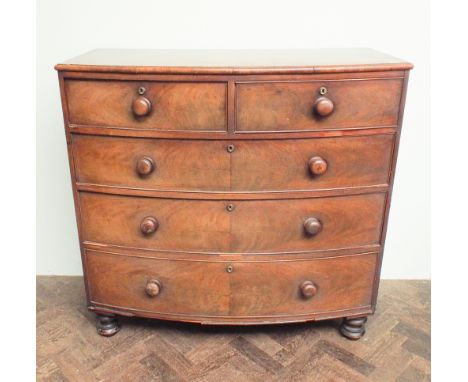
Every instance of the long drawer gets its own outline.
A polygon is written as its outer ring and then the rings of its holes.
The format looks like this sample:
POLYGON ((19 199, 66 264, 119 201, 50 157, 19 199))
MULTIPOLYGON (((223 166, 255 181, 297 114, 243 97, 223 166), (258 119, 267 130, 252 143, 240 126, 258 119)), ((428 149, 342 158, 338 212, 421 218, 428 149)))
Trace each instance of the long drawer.
POLYGON ((214 318, 229 315, 232 320, 238 317, 268 317, 293 315, 300 321, 302 316, 366 307, 370 305, 377 255, 371 254, 309 260, 280 261, 282 262, 211 261, 164 260, 117 255, 93 251, 87 251, 85 256, 88 275, 90 298, 93 303, 125 309, 150 312, 155 314, 191 316, 195 321, 197 317, 214 318))
POLYGON ((389 180, 389 172, 394 138, 393 133, 367 136, 306 139, 271 140, 239 140, 235 141, 125 138, 79 135, 73 136, 73 148, 76 170, 77 182, 111 186, 157 190, 206 191, 231 191, 235 192, 311 190, 386 185, 389 180))
POLYGON ((139 248, 175 251, 184 251, 254 253, 296 252, 330 249, 351 248, 375 244, 379 244, 385 200, 385 193, 348 196, 304 199, 254 200, 225 201, 221 200, 188 200, 121 196, 82 192, 80 196, 83 227, 83 241, 139 248))
POLYGON ((339 129, 382 126, 396 126, 398 118, 399 106, 403 85, 403 78, 387 79, 326 80, 286 82, 280 81, 241 83, 236 85, 236 129, 243 132, 262 131, 297 131, 339 129))

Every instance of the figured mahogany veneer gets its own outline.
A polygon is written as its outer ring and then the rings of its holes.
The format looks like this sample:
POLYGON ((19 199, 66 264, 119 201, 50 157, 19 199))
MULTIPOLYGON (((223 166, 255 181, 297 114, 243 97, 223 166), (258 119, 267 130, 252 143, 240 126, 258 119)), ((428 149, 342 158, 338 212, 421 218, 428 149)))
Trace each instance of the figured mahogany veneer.
POLYGON ((153 249, 167 251, 192 251, 212 253, 227 252, 257 252, 261 253, 305 251, 367 246, 379 243, 385 200, 385 193, 336 197, 288 200, 243 200, 230 203, 226 201, 167 199, 108 195, 82 192, 80 196, 81 211, 83 223, 82 237, 86 241, 105 244, 112 244, 127 247, 153 249), (321 221, 322 230, 313 237, 305 230, 304 223, 311 216, 321 221), (153 235, 142 233, 141 224, 149 217, 155 218, 159 224, 153 235))
POLYGON ((190 321, 213 321, 217 318, 231 322, 235 320, 255 322, 260 319, 273 322, 281 320, 283 316, 295 315, 300 321, 325 313, 336 317, 341 310, 370 309, 374 270, 377 258, 377 254, 366 254, 355 256, 304 260, 265 262, 257 262, 209 260, 204 261, 162 260, 109 254, 104 252, 86 251, 86 263, 90 285, 90 297, 95 304, 133 312, 144 311, 190 321), (304 296, 304 282, 312 282, 316 289, 315 293, 305 287, 306 293, 310 296, 304 296), (162 287, 154 286, 156 278, 162 287), (148 296, 148 288, 152 294, 157 290, 154 296, 148 296), (232 271, 227 271, 228 266, 232 266, 232 271))
POLYGON ((165 130, 186 130, 225 131, 227 127, 226 105, 227 89, 227 83, 156 82, 142 81, 106 81, 68 80, 65 85, 68 98, 68 107, 70 123, 80 125, 113 126, 131 128, 165 130), (138 92, 141 88, 145 89, 144 97, 138 92))
POLYGON ((119 331, 117 315, 138 316, 212 324, 258 324, 309 321, 344 317, 340 332, 350 340, 362 337, 367 316, 375 311, 381 265, 410 64, 369 49, 299 51, 185 51, 97 50, 56 66, 58 70, 88 304, 98 315, 98 333, 107 337, 119 331))
POLYGON ((238 84, 236 106, 237 130, 242 131, 271 131, 292 130, 343 129, 362 127, 396 126, 398 119, 399 104, 401 96, 403 79, 366 79, 350 81, 325 80, 306 82, 260 82, 238 84), (326 97, 321 96, 320 87, 326 87, 326 97))
POLYGON ((388 185, 391 160, 394 143, 394 134, 383 134, 369 137, 354 137, 282 140, 244 140, 235 142, 212 140, 190 140, 117 138, 77 135, 73 137, 73 142, 77 179, 78 183, 172 191, 233 191, 237 192, 310 190, 388 185), (311 165, 310 160, 315 158, 315 165, 311 165))

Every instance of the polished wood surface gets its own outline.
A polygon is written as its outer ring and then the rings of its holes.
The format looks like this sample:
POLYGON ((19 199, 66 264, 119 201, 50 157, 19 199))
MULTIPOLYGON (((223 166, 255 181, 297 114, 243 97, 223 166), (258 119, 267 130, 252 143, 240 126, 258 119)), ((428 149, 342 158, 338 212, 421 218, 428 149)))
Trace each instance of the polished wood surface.
POLYGON ((69 119, 71 124, 86 125, 108 125, 116 127, 162 130, 219 131, 225 131, 227 122, 226 105, 227 87, 226 83, 204 83, 129 81, 104 81, 66 80, 65 84, 68 100, 69 119), (146 90, 144 97, 139 96, 138 89, 143 86, 146 90))
POLYGON ((100 72, 123 73, 144 73, 201 74, 205 73, 228 74, 237 74, 254 73, 258 74, 273 73, 289 74, 294 73, 324 73, 393 70, 407 70, 413 68, 410 63, 372 49, 360 48, 344 48, 334 49, 285 50, 164 50, 120 49, 97 49, 57 65, 56 69, 62 71, 100 72))
MULTIPOLYGON (((257 317, 266 321, 286 315, 293 316, 297 315, 299 321, 312 318, 314 314, 352 309, 370 305, 372 287, 376 258, 376 254, 359 255, 355 256, 319 259, 307 261, 249 262, 238 261, 231 263, 220 261, 195 262, 191 261, 170 261, 137 258, 130 256, 115 255, 99 252, 87 251, 86 256, 87 265, 90 270, 89 277, 91 299, 96 305, 111 306, 117 309, 145 311, 157 318, 161 312, 166 315, 175 314, 192 321, 209 321, 214 324, 218 317, 221 324, 229 315, 232 319, 246 317, 253 320, 257 317), (312 279, 316 290, 315 296, 309 288, 305 288, 309 298, 304 298, 303 283, 312 279), (153 279, 158 279, 157 294, 148 296, 147 290, 153 279)), ((151 291, 157 288, 152 286, 151 291)))
POLYGON ((383 185, 388 183, 391 157, 393 146, 393 134, 360 137, 284 140, 255 140, 237 141, 233 144, 228 141, 172 140, 113 138, 79 135, 73 137, 77 179, 80 183, 158 190, 211 191, 269 191, 306 190, 383 185))
POLYGON ((259 324, 319 320, 342 317, 341 334, 350 339, 359 339, 365 332, 366 315, 374 314, 408 79, 410 64, 373 50, 342 50, 302 51, 219 51, 207 52, 98 50, 58 66, 59 79, 88 305, 98 316, 98 333, 109 337, 119 330, 118 316, 136 316, 217 324, 259 324))
POLYGON ((80 199, 83 224, 83 238, 85 242, 90 242, 140 248, 175 251, 198 251, 211 253, 226 252, 257 252, 262 253, 289 252, 360 247, 379 243, 385 200, 385 193, 340 197, 288 200, 257 200, 229 202, 224 201, 145 198, 87 193, 80 193, 80 199), (158 220, 158 229, 154 234, 148 235, 141 232, 141 222, 149 216, 158 220), (304 230, 304 223, 311 217, 320 220, 321 230, 315 230, 315 235, 307 234, 304 230))
POLYGON ((344 129, 367 126, 393 126, 397 124, 400 99, 403 85, 403 79, 368 79, 359 81, 332 81, 290 82, 265 82, 241 83, 237 85, 236 113, 237 125, 237 131, 266 131, 344 129), (325 100, 320 95, 320 89, 323 85, 327 87, 327 99, 332 100, 334 106, 319 106, 323 116, 317 113, 317 100, 325 100))

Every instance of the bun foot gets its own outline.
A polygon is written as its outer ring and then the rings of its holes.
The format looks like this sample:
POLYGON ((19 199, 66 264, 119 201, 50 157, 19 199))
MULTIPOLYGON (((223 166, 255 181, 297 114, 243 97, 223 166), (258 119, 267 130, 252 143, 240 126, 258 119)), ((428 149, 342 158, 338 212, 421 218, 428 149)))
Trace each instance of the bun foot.
POLYGON ((367 320, 367 317, 360 317, 358 318, 345 318, 342 323, 340 327, 340 331, 343 336, 351 340, 358 340, 364 335, 365 331, 365 324, 367 320))
POLYGON ((97 330, 100 335, 107 337, 113 336, 115 334, 120 330, 120 326, 117 319, 114 315, 104 315, 98 314, 97 317, 98 320, 97 325, 97 330))

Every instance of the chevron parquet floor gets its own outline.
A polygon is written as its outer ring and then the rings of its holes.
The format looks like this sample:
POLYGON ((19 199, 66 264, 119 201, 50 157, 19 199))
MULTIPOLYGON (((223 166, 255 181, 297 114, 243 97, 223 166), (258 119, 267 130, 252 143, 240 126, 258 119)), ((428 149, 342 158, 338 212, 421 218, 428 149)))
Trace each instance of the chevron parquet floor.
POLYGON ((243 381, 420 381, 430 381, 430 281, 383 281, 381 285, 377 313, 368 320, 366 337, 354 342, 340 336, 336 328, 340 321, 260 327, 211 327, 137 319, 122 319, 122 330, 112 338, 101 337, 96 333, 94 315, 86 310, 82 277, 37 277, 37 380, 42 381, 210 381, 216 382, 243 381))

